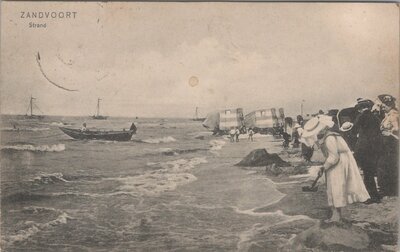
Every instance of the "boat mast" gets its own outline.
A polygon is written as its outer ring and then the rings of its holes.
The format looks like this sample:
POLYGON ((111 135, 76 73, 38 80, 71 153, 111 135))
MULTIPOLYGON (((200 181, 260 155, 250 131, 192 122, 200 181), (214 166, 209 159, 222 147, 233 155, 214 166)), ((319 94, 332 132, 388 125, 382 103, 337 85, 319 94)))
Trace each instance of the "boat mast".
POLYGON ((97 109, 97 115, 98 117, 100 113, 99 112, 99 108, 100 100, 102 99, 98 98, 97 109))
POLYGON ((195 119, 198 119, 198 107, 196 107, 195 112, 195 119))
POLYGON ((33 114, 33 100, 37 98, 33 98, 31 95, 30 100, 30 113, 31 117, 33 114))

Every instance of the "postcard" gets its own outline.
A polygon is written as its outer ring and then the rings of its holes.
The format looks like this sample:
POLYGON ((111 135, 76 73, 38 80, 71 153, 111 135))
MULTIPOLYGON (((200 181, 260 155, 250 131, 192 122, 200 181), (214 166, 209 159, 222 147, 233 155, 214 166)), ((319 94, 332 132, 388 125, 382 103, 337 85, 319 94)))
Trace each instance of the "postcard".
POLYGON ((399 49, 399 5, 394 3, 168 2, 133 2, 3 1, 1 5, 1 139, 1 250, 6 251, 341 251, 398 251, 398 225, 399 49))

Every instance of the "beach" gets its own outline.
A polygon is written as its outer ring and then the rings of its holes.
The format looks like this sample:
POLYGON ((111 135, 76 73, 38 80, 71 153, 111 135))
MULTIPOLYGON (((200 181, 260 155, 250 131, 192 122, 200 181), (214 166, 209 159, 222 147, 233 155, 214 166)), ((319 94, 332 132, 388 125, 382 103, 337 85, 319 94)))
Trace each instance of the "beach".
MULTIPOLYGON (((34 122, 11 117, 2 118, 2 168, 1 172, 2 206, 2 247, 3 251, 134 251, 308 251, 321 251, 337 247, 334 241, 329 244, 321 237, 314 237, 313 243, 309 242, 313 229, 320 228, 330 231, 332 227, 320 227, 320 221, 329 217, 324 185, 320 184, 317 192, 302 192, 301 187, 312 184, 321 156, 317 151, 312 164, 303 163, 299 155, 299 149, 282 149, 282 140, 269 135, 254 134, 254 141, 249 141, 246 135, 240 135, 240 142, 232 142, 225 136, 213 136, 202 127, 200 123, 185 119, 140 119, 135 121, 139 130, 131 141, 125 142, 72 140, 58 129, 59 126, 78 127, 83 118, 53 117, 34 122), (284 173, 272 175, 266 171, 266 167, 240 167, 235 165, 255 149, 265 149, 270 153, 276 153, 291 166, 281 168, 284 173), (18 130, 13 129, 12 124, 18 125, 18 130)), ((397 249, 397 198, 387 198, 380 204, 365 205, 360 203, 351 205, 345 209, 344 215, 351 225, 360 229, 355 231, 347 226, 338 228, 360 236, 363 244, 345 244, 340 249, 370 251, 397 249)), ((118 118, 101 122, 86 120, 89 128, 128 128, 132 120, 128 118, 118 118)))

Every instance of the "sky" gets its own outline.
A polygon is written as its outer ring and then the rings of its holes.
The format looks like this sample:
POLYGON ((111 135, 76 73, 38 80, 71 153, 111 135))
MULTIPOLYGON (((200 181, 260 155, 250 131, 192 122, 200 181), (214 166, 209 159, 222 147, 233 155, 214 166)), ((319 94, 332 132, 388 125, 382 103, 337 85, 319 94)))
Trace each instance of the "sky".
POLYGON ((356 99, 361 97, 374 99, 379 94, 388 93, 398 97, 399 89, 399 8, 397 4, 380 3, 157 3, 37 2, 1 2, 1 78, 0 109, 2 114, 26 114, 30 96, 37 98, 36 103, 45 115, 94 115, 96 108, 97 99, 101 98, 101 113, 110 116, 167 117, 193 117, 196 106, 202 116, 217 109, 243 107, 246 113, 256 109, 276 107, 283 107, 287 115, 299 115, 302 101, 305 113, 314 113, 321 109, 342 108, 354 105, 356 99), (40 11, 77 11, 76 19, 21 19, 21 11, 29 12, 40 11), (61 86, 79 91, 71 92, 58 88, 45 79, 36 61, 38 51, 43 72, 50 80, 61 86), (29 28, 29 22, 46 23, 46 28, 29 28))

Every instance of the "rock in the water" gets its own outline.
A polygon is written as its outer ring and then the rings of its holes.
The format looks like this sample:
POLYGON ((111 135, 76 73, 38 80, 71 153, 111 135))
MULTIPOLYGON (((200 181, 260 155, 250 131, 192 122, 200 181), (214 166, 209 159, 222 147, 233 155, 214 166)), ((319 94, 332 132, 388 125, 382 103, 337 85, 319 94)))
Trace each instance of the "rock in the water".
POLYGON ((196 136, 195 139, 203 140, 206 138, 204 136, 200 135, 198 136, 196 136))
POLYGON ((276 154, 270 154, 265 150, 267 149, 258 149, 251 151, 245 158, 236 165, 240 166, 265 166, 274 164, 278 167, 290 166, 289 165, 289 163, 283 160, 276 154))
POLYGON ((351 250, 352 251, 357 250, 361 251, 367 249, 370 243, 370 240, 367 232, 356 226, 349 224, 346 225, 330 224, 324 228, 321 224, 318 224, 300 233, 297 237, 293 239, 290 246, 293 251, 300 251, 306 249, 316 249, 332 251, 340 250, 345 251, 351 250))

